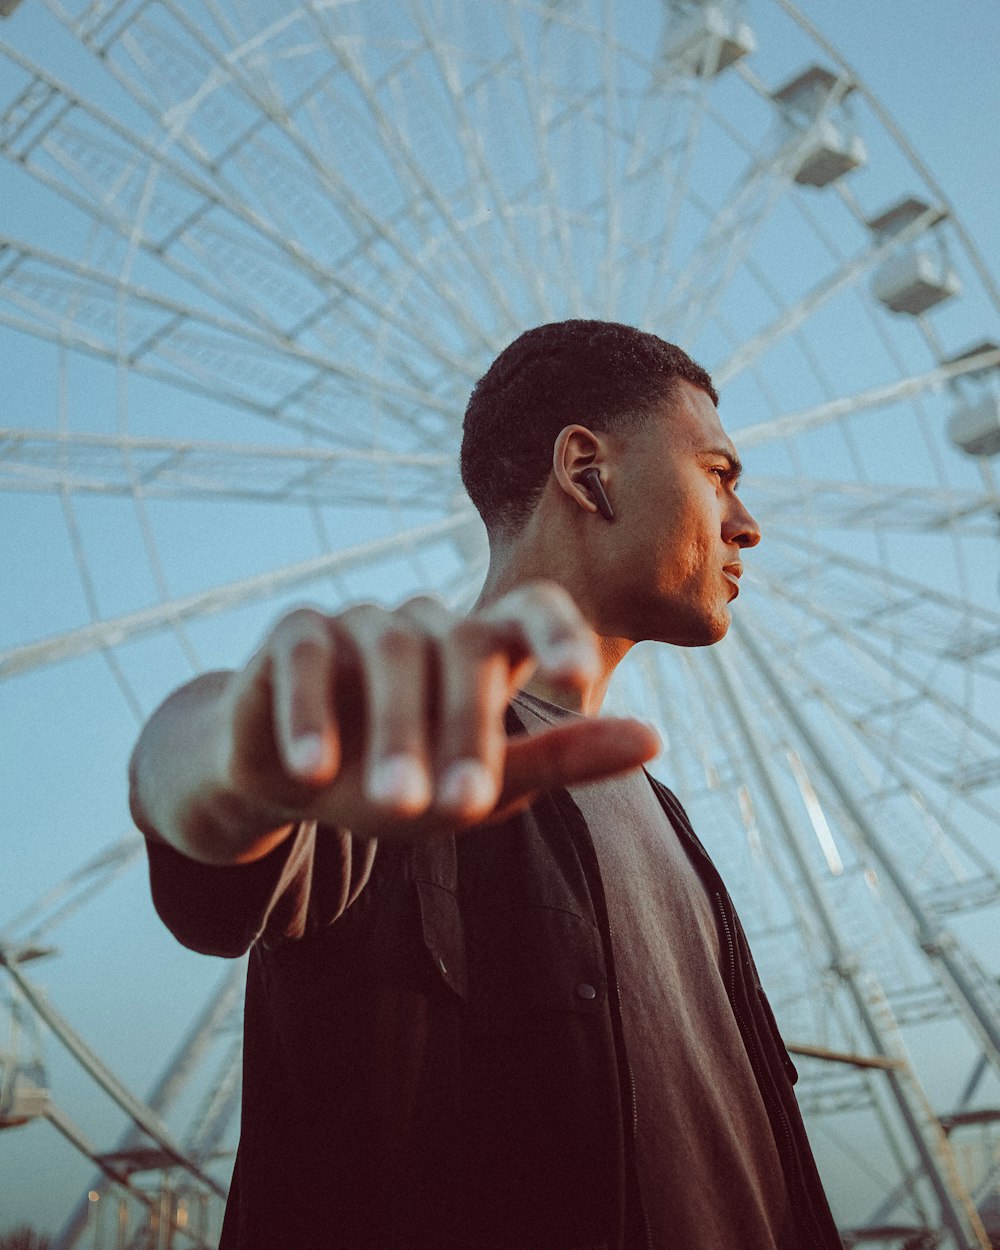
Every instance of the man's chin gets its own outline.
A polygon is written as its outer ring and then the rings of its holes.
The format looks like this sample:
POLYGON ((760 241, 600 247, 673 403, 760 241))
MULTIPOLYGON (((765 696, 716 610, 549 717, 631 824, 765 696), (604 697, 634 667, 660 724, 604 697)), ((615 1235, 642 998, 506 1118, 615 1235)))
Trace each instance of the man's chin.
POLYGON ((727 607, 722 614, 708 619, 703 618, 686 622, 683 628, 674 628, 657 636, 655 640, 678 646, 689 648, 707 647, 716 644, 726 636, 731 623, 731 615, 727 607))

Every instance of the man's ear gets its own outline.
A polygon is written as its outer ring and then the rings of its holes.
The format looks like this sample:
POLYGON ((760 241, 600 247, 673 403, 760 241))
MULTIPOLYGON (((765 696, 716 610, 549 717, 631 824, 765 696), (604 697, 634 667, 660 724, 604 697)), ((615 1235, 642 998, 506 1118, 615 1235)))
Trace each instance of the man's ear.
POLYGON ((555 479, 560 488, 569 499, 587 512, 595 513, 601 510, 584 475, 590 470, 599 470, 603 478, 606 461, 606 448, 601 436, 581 425, 574 424, 563 428, 558 435, 553 446, 553 471, 555 479))

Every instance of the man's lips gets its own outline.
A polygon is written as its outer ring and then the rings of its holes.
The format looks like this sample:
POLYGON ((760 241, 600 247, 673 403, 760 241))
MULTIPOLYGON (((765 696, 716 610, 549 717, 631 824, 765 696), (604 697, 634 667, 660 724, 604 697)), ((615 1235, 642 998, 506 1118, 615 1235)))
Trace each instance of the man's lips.
POLYGON ((739 587, 738 583, 743 571, 743 566, 739 563, 732 563, 722 567, 724 575, 733 585, 734 590, 733 599, 739 594, 739 587))

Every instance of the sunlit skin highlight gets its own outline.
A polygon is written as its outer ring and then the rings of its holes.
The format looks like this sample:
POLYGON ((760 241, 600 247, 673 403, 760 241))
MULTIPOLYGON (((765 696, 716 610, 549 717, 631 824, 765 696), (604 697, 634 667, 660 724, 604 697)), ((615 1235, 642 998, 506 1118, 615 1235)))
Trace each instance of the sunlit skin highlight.
POLYGON ((553 468, 531 517, 515 535, 491 535, 491 565, 477 605, 483 607, 522 582, 551 579, 566 588, 599 638, 600 672, 583 687, 567 690, 534 678, 525 688, 560 705, 590 714, 598 713, 614 670, 635 643, 649 639, 686 647, 711 645, 726 635, 731 619, 730 602, 737 596, 743 550, 760 542, 759 526, 736 493, 743 467, 708 394, 682 379, 660 409, 628 430, 606 433, 571 424, 561 431, 554 445, 553 468), (602 517, 580 476, 589 468, 597 468, 616 515, 612 523, 602 517))

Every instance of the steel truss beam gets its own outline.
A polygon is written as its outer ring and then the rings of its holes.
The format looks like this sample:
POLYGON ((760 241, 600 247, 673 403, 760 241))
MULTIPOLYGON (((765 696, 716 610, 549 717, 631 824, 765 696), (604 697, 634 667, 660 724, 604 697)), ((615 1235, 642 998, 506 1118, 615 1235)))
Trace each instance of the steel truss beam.
POLYGON ((970 1025, 991 1063, 1000 1071, 1000 1004, 996 988, 969 951, 918 898, 906 874, 902 872, 882 835, 867 814, 843 771, 828 753, 748 628, 735 621, 733 628, 741 648, 810 753, 815 764, 849 816, 864 854, 890 883, 916 941, 933 964, 965 1021, 970 1025))
POLYGON ((7 314, 3 320, 12 327, 144 372, 186 389, 194 389, 257 412, 280 413, 321 379, 334 379, 363 400, 373 396, 453 418, 453 407, 435 395, 387 376, 377 376, 335 357, 330 350, 315 350, 289 334, 227 318, 138 285, 129 278, 64 258, 8 236, 0 236, 0 297, 19 315, 7 314), (255 397, 261 389, 276 391, 286 390, 268 402, 255 397))
POLYGON ((786 336, 791 333, 841 291, 859 281, 880 261, 897 247, 915 240, 934 226, 941 219, 937 206, 932 206, 896 235, 889 237, 882 243, 874 243, 861 254, 843 262, 838 269, 794 303, 788 306, 762 330, 742 343, 739 349, 711 371, 716 387, 720 390, 742 371, 753 364, 786 336))
POLYGON ((420 545, 440 538, 457 537, 463 529, 476 530, 479 519, 470 507, 434 523, 311 559, 105 621, 100 621, 45 640, 0 652, 0 680, 66 659, 82 655, 157 631, 172 623, 201 617, 265 599, 309 584, 333 573, 365 565, 379 558, 397 554, 408 546, 420 545))
MULTIPOLYGON (((162 1074, 146 1101, 149 1113, 159 1118, 167 1114, 189 1082, 204 1054, 221 1031, 229 1026, 234 1017, 239 1015, 241 1008, 240 998, 245 976, 245 963, 239 960, 227 971, 218 990, 213 994, 162 1074)), ((110 1181, 103 1166, 101 1174, 93 1178, 52 1243, 52 1250, 70 1250, 77 1245, 87 1226, 91 1189, 101 1195, 108 1191, 110 1181)), ((146 1134, 135 1122, 110 1153, 114 1156, 144 1145, 146 1134)), ((216 1187, 215 1192, 225 1195, 216 1187)))
MULTIPOLYGON (((376 213, 334 161, 306 138, 302 127, 295 124, 295 115, 313 109, 313 122, 320 99, 336 75, 351 77, 364 100, 375 87, 351 61, 350 49, 330 34, 320 12, 311 3, 303 6, 330 58, 330 66, 285 106, 278 89, 256 62, 258 38, 243 40, 231 30, 232 48, 218 47, 179 5, 161 0, 160 10, 176 22, 177 32, 159 28, 146 12, 100 42, 60 4, 53 5, 60 19, 106 64, 117 80, 158 124, 189 102, 177 86, 184 78, 175 72, 182 61, 189 69, 199 53, 209 63, 226 69, 214 84, 217 97, 231 89, 256 115, 252 123, 231 134, 224 150, 211 158, 186 130, 175 130, 171 137, 208 178, 221 178, 224 167, 235 166, 261 199, 266 198, 268 178, 280 177, 277 185, 286 197, 305 197, 307 187, 329 216, 333 204, 363 242, 360 252, 389 289, 396 279, 375 246, 382 241, 392 250, 405 272, 421 276, 425 290, 437 299, 449 300, 428 260, 409 245, 391 213, 376 213), (300 164, 292 166, 277 145, 267 143, 264 131, 270 125, 294 151, 300 164), (175 35, 181 30, 192 45, 181 49, 175 35), (149 90, 152 84, 160 89, 160 99, 149 90)), ((494 286, 494 295, 503 301, 504 293, 479 257, 465 245, 447 199, 439 193, 416 157, 402 161, 397 150, 407 140, 404 132, 381 110, 374 118, 377 131, 402 187, 409 188, 408 214, 417 214, 424 203, 431 203, 441 212, 483 279, 494 286)), ((450 301, 450 313, 475 333, 484 349, 492 346, 458 301, 450 301)), ((499 208, 505 225, 510 215, 506 203, 499 208)), ((349 268, 356 255, 340 258, 343 268, 349 268)), ((333 145, 337 138, 329 131, 326 140, 333 145)))
POLYGON ((141 853, 142 839, 133 832, 112 844, 12 918, 0 932, 0 941, 16 951, 19 962, 25 959, 24 948, 37 942, 54 927, 66 919, 131 866, 141 853))
POLYGON ((997 535, 1000 493, 990 487, 979 490, 954 490, 924 486, 814 479, 804 482, 800 479, 755 474, 747 477, 747 488, 753 497, 754 512, 766 519, 771 518, 769 526, 800 532, 803 525, 855 528, 873 528, 914 532, 932 532, 960 526, 960 532, 997 535), (974 528, 975 522, 983 522, 980 528, 974 528))
POLYGON ((864 626, 892 640, 901 639, 915 650, 938 658, 969 663, 1000 646, 1000 613, 908 577, 887 566, 876 566, 807 538, 799 530, 794 536, 780 531, 775 532, 776 539, 792 547, 796 555, 805 554, 819 564, 847 572, 870 589, 873 606, 864 621, 864 626), (893 626, 906 621, 909 613, 920 623, 909 636, 893 626), (941 639, 927 636, 933 632, 941 635, 942 621, 947 622, 946 646, 932 645, 941 639))
POLYGON ((862 974, 859 961, 842 936, 836 914, 800 842, 798 827, 773 777, 770 764, 761 749, 761 731, 726 663, 710 652, 709 661, 739 731, 742 748, 776 818, 777 831, 795 866, 823 935, 832 968, 841 979, 850 996, 859 1019, 875 1049, 876 1058, 886 1063, 884 1070, 891 1093, 937 1199, 943 1224, 954 1236, 957 1250, 965 1250, 971 1243, 988 1250, 990 1245, 976 1209, 964 1188, 946 1136, 912 1070, 898 1038, 898 1031, 884 994, 873 974, 862 974))
MULTIPOLYGON (((950 872, 949 881, 927 880, 920 893, 923 906, 935 915, 991 905, 998 899, 998 883, 995 869, 963 829, 959 818, 949 814, 925 792, 925 782, 931 774, 925 764, 905 767, 899 758, 898 744, 889 736, 873 730, 871 716, 861 709, 851 716, 840 707, 832 705, 814 670, 782 644, 780 629, 776 632, 757 626, 757 633, 798 682, 804 697, 815 696, 852 749, 875 752, 882 788, 878 789, 870 779, 871 791, 865 798, 867 804, 876 804, 888 798, 898 797, 908 799, 925 841, 918 842, 909 825, 906 846, 913 862, 907 868, 915 891, 933 855, 940 855, 950 872), (962 851, 964 862, 958 863, 954 851, 962 851), (971 869, 981 874, 964 876, 971 869)), ((924 1018, 939 1014, 923 989, 903 991, 913 999, 904 1007, 894 994, 901 1015, 924 1018)), ((977 803, 974 796, 962 790, 960 799, 992 822, 995 818, 995 806, 977 803)), ((954 792, 954 780, 943 773, 939 780, 954 792)))
POLYGON ((732 431, 742 448, 752 447, 819 428, 843 417, 892 404, 929 391, 939 390, 949 381, 965 374, 1000 364, 1000 350, 992 350, 939 366, 933 370, 865 391, 732 431))
MULTIPOLYGON (((405 317, 372 296, 364 286, 320 261, 262 217, 216 169, 207 174, 172 156, 167 145, 157 146, 95 106, 9 45, 3 53, 32 80, 0 121, 0 151, 130 244, 170 267, 223 304, 231 305, 234 274, 230 271, 228 291, 224 281, 206 285, 199 271, 172 263, 171 249, 212 210, 236 230, 228 242, 246 247, 251 237, 257 236, 260 249, 304 284, 297 297, 297 321, 319 317, 331 294, 364 310, 378 324, 388 324, 458 377, 474 377, 475 371, 467 359, 453 354, 425 332, 419 318, 405 317), (157 238, 143 233, 141 222, 123 201, 109 199, 107 186, 82 177, 85 169, 76 167, 77 155, 96 154, 131 180, 141 171, 136 158, 146 162, 142 169, 156 172, 155 185, 168 187, 175 198, 170 214, 175 225, 157 238), (75 178, 72 185, 33 159, 39 147, 75 178), (59 130, 75 112, 92 128, 66 131, 67 149, 58 145, 59 130), (131 163, 121 166, 123 151, 130 154, 131 163)), ((249 273, 260 269, 264 257, 249 247, 245 256, 249 273)), ((239 312, 259 307, 259 294, 248 288, 239 312)), ((211 268, 215 263, 209 247, 200 258, 211 268)))
POLYGON ((75 433, 12 428, 0 430, 0 491, 127 495, 137 491, 146 497, 196 500, 229 498, 263 503, 336 505, 384 501, 389 491, 394 499, 417 503, 440 499, 459 490, 455 455, 411 453, 344 447, 295 447, 75 433))
POLYGON ((225 1197, 225 1190, 193 1160, 189 1158, 154 1112, 126 1088, 24 974, 11 952, 0 949, 0 961, 33 1009, 86 1071, 143 1132, 157 1144, 179 1166, 220 1197, 225 1197))
MULTIPOLYGON (((910 709, 929 704, 939 713, 962 743, 962 754, 975 754, 967 763, 967 772, 977 771, 984 785, 990 780, 991 771, 1000 768, 1000 731, 971 713, 956 701, 922 678, 897 655, 895 649, 890 653, 871 644, 867 629, 855 627, 835 611, 824 607, 814 595, 795 591, 791 579, 766 575, 763 579, 770 593, 815 620, 851 652, 865 661, 867 672, 875 675, 880 688, 871 691, 873 698, 881 698, 884 690, 887 702, 876 702, 863 714, 866 730, 870 736, 877 732, 873 722, 896 712, 903 715, 910 709), (901 694, 898 689, 899 682, 905 684, 906 692, 901 694), (970 733, 978 740, 973 744, 970 740, 970 733)), ((943 766, 952 770, 939 777, 940 782, 954 786, 957 780, 952 760, 943 766)), ((891 755, 891 743, 886 734, 885 744, 891 755)), ((985 870, 986 862, 980 859, 979 866, 985 870)))
MULTIPOLYGON (((852 716, 831 703, 814 670, 805 666, 783 645, 779 635, 758 627, 759 634, 796 679, 803 696, 816 698, 855 752, 877 750, 876 759, 885 784, 879 789, 869 780, 871 791, 865 801, 876 804, 891 798, 906 797, 915 807, 923 829, 929 832, 931 843, 922 850, 925 858, 935 851, 937 838, 943 834, 946 842, 963 851, 968 861, 981 871, 981 876, 947 882, 929 882, 922 891, 922 901, 927 909, 938 916, 991 905, 997 901, 997 872, 956 822, 925 793, 924 784, 933 774, 913 766, 908 769, 898 759, 898 744, 886 735, 873 730, 870 719, 860 712, 852 716)), ((945 784, 950 780, 950 793, 959 795, 963 803, 991 824, 996 820, 996 806, 989 795, 984 801, 943 773, 935 780, 945 784)), ((917 999, 898 1011, 913 1018, 930 1018, 940 1013, 926 996, 926 991, 917 987, 904 993, 916 993, 917 999)), ((920 862, 912 870, 919 876, 920 862)))

